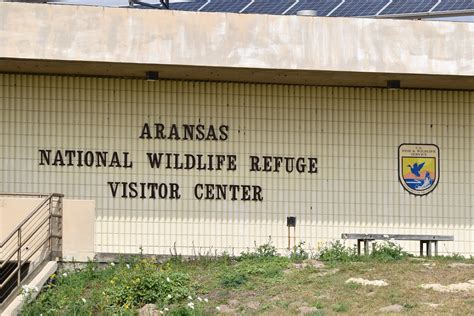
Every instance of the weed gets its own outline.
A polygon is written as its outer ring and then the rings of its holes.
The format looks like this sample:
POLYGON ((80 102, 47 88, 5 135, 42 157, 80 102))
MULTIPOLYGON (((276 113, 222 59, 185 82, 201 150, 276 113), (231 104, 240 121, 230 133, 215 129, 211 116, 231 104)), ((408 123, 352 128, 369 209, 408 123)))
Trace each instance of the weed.
POLYGON ((400 260, 409 256, 409 253, 402 251, 402 247, 390 241, 385 242, 380 244, 378 243, 374 243, 373 252, 369 255, 374 259, 385 262, 389 261, 400 260))
POLYGON ((304 249, 303 247, 305 243, 302 241, 301 241, 296 245, 295 245, 290 253, 290 259, 295 262, 300 262, 304 260, 308 259, 309 255, 304 249))
POLYGON ((330 262, 346 262, 353 261, 357 260, 357 258, 355 250, 344 245, 338 240, 334 242, 331 242, 325 246, 320 250, 319 257, 320 260, 330 262))
POLYGON ((222 273, 221 279, 221 283, 224 287, 231 288, 235 288, 247 282, 248 278, 248 275, 242 272, 238 271, 230 271, 223 274, 222 273))
POLYGON ((347 312, 348 310, 348 306, 344 303, 337 303, 333 305, 332 306, 332 310, 335 312, 339 312, 337 313, 343 312, 347 312))
POLYGON ((355 290, 358 289, 359 289, 363 286, 361 284, 353 282, 350 282, 345 284, 347 288, 355 290))
POLYGON ((272 243, 271 236, 269 236, 269 238, 267 242, 259 246, 258 247, 255 243, 255 247, 254 251, 250 251, 250 250, 241 253, 241 255, 240 259, 244 259, 261 258, 265 259, 279 256, 276 248, 272 243))

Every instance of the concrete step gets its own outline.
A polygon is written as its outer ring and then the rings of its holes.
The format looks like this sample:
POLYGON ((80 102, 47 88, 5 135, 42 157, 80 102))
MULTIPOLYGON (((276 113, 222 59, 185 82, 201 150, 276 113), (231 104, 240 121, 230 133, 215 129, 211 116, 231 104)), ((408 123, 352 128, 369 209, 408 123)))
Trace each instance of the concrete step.
MULTIPOLYGON (((35 288, 39 291, 32 291, 31 296, 32 299, 36 298, 39 292, 51 275, 57 271, 58 265, 56 261, 48 261, 43 267, 37 271, 32 279, 28 277, 29 281, 24 285, 29 288, 35 288)), ((3 310, 0 311, 0 316, 15 316, 19 314, 24 303, 24 297, 20 294, 13 299, 7 306, 2 306, 3 310)))

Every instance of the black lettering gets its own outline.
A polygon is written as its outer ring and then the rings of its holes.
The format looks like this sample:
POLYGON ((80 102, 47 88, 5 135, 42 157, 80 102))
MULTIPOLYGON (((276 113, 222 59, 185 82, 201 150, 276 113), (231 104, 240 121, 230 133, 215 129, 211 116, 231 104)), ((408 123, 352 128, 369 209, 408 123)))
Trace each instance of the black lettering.
POLYGON ((130 160, 129 162, 128 155, 129 157, 129 152, 123 152, 124 161, 123 168, 132 168, 133 164, 134 163, 130 160))
POLYGON ((145 123, 142 129, 142 132, 139 138, 143 139, 145 138, 150 139, 152 138, 150 128, 148 123, 145 123))
POLYGON ((160 168, 162 155, 164 155, 161 153, 158 154, 154 153, 146 153, 151 168, 160 168))
POLYGON ((216 135, 215 129, 213 125, 210 125, 208 130, 208 134, 206 138, 206 140, 218 140, 217 136, 216 135))
POLYGON ((281 157, 273 157, 274 161, 274 168, 273 172, 279 172, 280 166, 281 168, 281 162, 282 164, 283 158, 281 157))
POLYGON ((225 155, 216 155, 217 162, 216 165, 216 170, 221 170, 223 165, 225 161, 225 155))
POLYGON ((96 167, 104 167, 108 164, 106 162, 107 160, 107 152, 96 152, 97 161, 96 163, 96 167))
POLYGON ((159 123, 155 123, 155 139, 165 139, 166 137, 165 133, 164 135, 164 130, 165 128, 163 124, 159 123))
POLYGON ((250 191, 251 186, 249 185, 242 185, 242 200, 245 201, 249 201, 251 198, 249 193, 250 191))
POLYGON ((185 169, 190 170, 188 169, 193 169, 195 167, 196 163, 194 155, 190 154, 185 154, 185 169))
POLYGON ((236 166, 236 162, 237 156, 235 155, 229 155, 227 156, 228 160, 228 170, 231 171, 235 171, 237 167, 236 166))
POLYGON ((303 173, 305 170, 306 169, 305 158, 301 158, 301 157, 296 160, 296 169, 299 173, 303 173))
POLYGON ((206 200, 213 199, 214 199, 214 192, 213 194, 214 189, 214 185, 212 184, 205 184, 206 188, 206 194, 205 198, 206 200))
POLYGON ((308 158, 308 162, 309 166, 308 169, 308 173, 317 173, 318 170, 317 165, 317 158, 308 158))
POLYGON ((254 193, 253 196, 253 200, 256 201, 263 201, 262 192, 262 188, 259 186, 253 186, 254 193))
POLYGON ((263 167, 262 171, 268 172, 272 170, 271 165, 272 157, 270 156, 263 156, 263 167))
POLYGON ((229 126, 225 125, 222 125, 219 127, 220 135, 219 139, 222 141, 226 141, 228 138, 228 134, 229 126))
POLYGON ((203 184, 196 184, 195 188, 194 189, 194 194, 196 198, 196 199, 201 200, 203 198, 203 194, 202 192, 203 188, 203 184), (199 189, 199 194, 198 192, 199 189))
POLYGON ((116 196, 117 191, 119 183, 117 182, 107 182, 111 190, 111 192, 114 199, 116 196))
POLYGON ((159 197, 163 199, 167 197, 168 187, 166 184, 162 183, 159 186, 158 190, 159 196, 159 197))
POLYGON ((181 139, 179 135, 178 128, 176 125, 177 124, 172 124, 170 130, 170 135, 169 133, 168 139, 180 140, 181 139))
POLYGON ((73 160, 74 156, 75 158, 76 152, 73 150, 65 150, 65 156, 67 160, 67 164, 68 166, 72 166, 74 165, 73 160))
POLYGON ((130 191, 129 195, 127 195, 131 198, 136 198, 138 195, 137 188, 136 190, 137 186, 137 182, 130 182, 128 186, 130 191))
POLYGON ((226 199, 227 187, 227 185, 216 185, 216 187, 217 195, 216 200, 226 199))
POLYGON ((183 139, 186 140, 193 140, 194 138, 194 125, 183 125, 184 131, 184 135, 183 139))
MULTIPOLYGON (((117 152, 113 152, 112 155, 111 161, 110 162, 109 167, 116 167, 120 168, 121 166, 120 160, 117 152)), ((86 152, 86 156, 87 158, 87 154, 86 152)), ((87 163, 86 164, 87 166, 87 163)))
POLYGON ((88 167, 90 167, 94 165, 94 153, 90 151, 88 151, 85 153, 84 160, 84 164, 88 167))
POLYGON ((156 194, 158 187, 158 183, 148 183, 148 185, 147 186, 150 192, 150 198, 152 199, 156 199, 156 194))
POLYGON ((39 150, 40 156, 40 161, 39 165, 50 165, 50 158, 51 150, 41 150, 41 149, 39 150))
POLYGON ((241 188, 237 185, 230 185, 229 188, 230 192, 231 190, 232 197, 231 199, 235 201, 236 199, 237 201, 237 193, 240 189, 241 188))
POLYGON ((58 150, 55 155, 55 157, 54 161, 52 165, 57 166, 57 165, 62 166, 66 165, 65 164, 62 156, 61 151, 58 150))
POLYGON ((286 170, 288 173, 292 173, 294 169, 294 158, 292 157, 285 157, 286 170), (290 163, 291 161, 291 165, 290 163))
POLYGON ((170 183, 170 199, 180 199, 181 197, 181 195, 179 193, 179 185, 176 183, 170 183))
POLYGON ((78 167, 82 167, 83 166, 82 159, 82 155, 83 151, 77 151, 78 159, 77 167, 78 165, 78 167))
POLYGON ((196 139, 199 140, 204 140, 205 136, 204 130, 205 128, 205 126, 201 124, 198 124, 196 127, 196 139))
POLYGON ((250 156, 251 164, 250 172, 251 171, 259 171, 261 170, 259 166, 259 157, 255 156, 250 156))

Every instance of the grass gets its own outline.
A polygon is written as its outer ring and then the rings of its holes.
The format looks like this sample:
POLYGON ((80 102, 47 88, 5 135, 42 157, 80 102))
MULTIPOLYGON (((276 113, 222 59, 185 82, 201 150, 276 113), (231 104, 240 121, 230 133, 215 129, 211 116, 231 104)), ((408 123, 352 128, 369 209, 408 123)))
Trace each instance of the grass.
POLYGON ((153 259, 136 258, 113 265, 100 266, 92 262, 79 272, 62 271, 52 277, 48 284, 35 301, 28 304, 23 311, 22 315, 136 315, 139 308, 148 303, 155 303, 157 310, 169 315, 211 315, 223 312, 234 314, 298 315, 304 312, 310 315, 363 314, 375 314, 383 307, 395 304, 403 305, 403 313, 408 315, 457 314, 471 314, 474 309, 474 292, 442 293, 419 288, 421 283, 433 283, 450 284, 474 279, 474 269, 467 267, 450 267, 452 262, 462 262, 474 264, 473 260, 462 259, 458 256, 423 259, 410 257, 393 245, 380 246, 377 255, 362 258, 356 257, 347 249, 342 249, 340 244, 326 250, 326 260, 323 265, 320 260, 310 259, 299 248, 297 256, 280 257, 270 243, 235 258, 226 256, 211 258, 202 257, 191 261, 184 261, 178 256, 160 265, 153 259), (385 287, 365 286, 345 281, 352 277, 374 280, 384 280, 390 284, 385 287), (434 307, 428 303, 440 305, 434 307))

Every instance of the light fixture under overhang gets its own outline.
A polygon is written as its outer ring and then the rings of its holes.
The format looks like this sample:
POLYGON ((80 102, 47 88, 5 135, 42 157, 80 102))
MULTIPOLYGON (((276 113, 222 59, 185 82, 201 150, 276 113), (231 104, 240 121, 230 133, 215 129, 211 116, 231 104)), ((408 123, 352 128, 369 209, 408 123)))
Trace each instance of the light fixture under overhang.
POLYGON ((388 80, 387 83, 387 89, 392 90, 396 90, 400 89, 400 80, 388 80))
POLYGON ((159 76, 159 72, 155 71, 149 71, 147 72, 146 73, 146 80, 149 81, 154 81, 158 80, 159 76))

